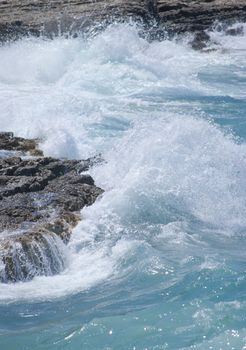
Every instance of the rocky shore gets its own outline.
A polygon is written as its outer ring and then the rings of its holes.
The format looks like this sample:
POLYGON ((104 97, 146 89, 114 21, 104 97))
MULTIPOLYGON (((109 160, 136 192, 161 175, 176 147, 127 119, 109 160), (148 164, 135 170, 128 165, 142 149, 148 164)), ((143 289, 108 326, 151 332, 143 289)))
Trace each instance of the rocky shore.
MULTIPOLYGON (((59 274, 66 266, 66 256, 64 247, 69 241, 72 230, 80 219, 80 210, 85 206, 91 205, 104 191, 95 185, 93 179, 87 172, 91 166, 100 161, 98 157, 84 160, 77 160, 57 159, 43 156, 42 152, 38 148, 38 140, 32 140, 16 137, 11 133, 0 133, 0 282, 6 283, 31 280, 34 276, 59 274)), ((53 37, 60 34, 65 34, 75 36, 82 32, 99 29, 116 19, 121 20, 132 18, 143 23, 150 39, 161 38, 166 34, 192 32, 196 34, 191 44, 194 49, 203 49, 210 39, 205 30, 209 28, 217 21, 224 21, 230 24, 237 20, 246 21, 246 5, 245 0, 134 0, 96 0, 90 1, 80 0, 0 0, 0 41, 14 40, 29 35, 53 37)), ((236 29, 230 29, 230 34, 240 34, 240 27, 236 29)))
POLYGON ((112 0, 108 1, 102 0, 68 0, 64 1, 56 0, 0 0, 0 41, 12 40, 29 34, 37 36, 42 35, 46 35, 52 37, 59 34, 77 35, 80 32, 85 32, 95 27, 100 28, 105 24, 117 19, 133 18, 137 20, 143 21, 152 32, 151 37, 158 37, 163 30, 172 33, 181 33, 189 31, 201 31, 210 28, 215 21, 223 21, 231 23, 236 20, 246 21, 246 5, 245 0, 132 0, 112 0), (153 28, 153 20, 155 21, 157 27, 153 28))
POLYGON ((80 219, 80 210, 85 206, 93 204, 97 197, 103 193, 102 189, 96 187, 91 176, 83 173, 100 159, 94 158, 81 161, 77 160, 56 159, 41 156, 42 152, 37 147, 37 141, 14 137, 11 133, 0 133, 0 148, 3 152, 7 152, 4 157, 0 158, 0 281, 4 283, 29 280, 38 275, 49 275, 61 272, 65 263, 62 252, 64 244, 68 243, 73 228, 80 219))

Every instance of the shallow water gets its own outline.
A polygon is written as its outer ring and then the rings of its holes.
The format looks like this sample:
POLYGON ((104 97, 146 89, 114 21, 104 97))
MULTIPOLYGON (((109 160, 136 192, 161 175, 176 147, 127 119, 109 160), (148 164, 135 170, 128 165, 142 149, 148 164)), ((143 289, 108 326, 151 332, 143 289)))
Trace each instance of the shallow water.
POLYGON ((0 348, 5 350, 48 349, 118 349, 147 350, 168 349, 246 349, 246 285, 245 281, 246 217, 246 39, 246 26, 242 35, 234 37, 216 31, 211 34, 220 45, 217 50, 206 53, 193 51, 187 44, 188 39, 148 43, 139 37, 134 26, 116 24, 92 39, 27 39, 0 47, 0 130, 12 131, 19 136, 41 138, 45 155, 74 158, 84 158, 101 153, 106 162, 90 170, 97 184, 106 190, 104 196, 93 205, 82 211, 83 219, 74 231, 71 241, 65 250, 66 268, 61 274, 51 277, 36 277, 32 282, 0 285, 0 348))

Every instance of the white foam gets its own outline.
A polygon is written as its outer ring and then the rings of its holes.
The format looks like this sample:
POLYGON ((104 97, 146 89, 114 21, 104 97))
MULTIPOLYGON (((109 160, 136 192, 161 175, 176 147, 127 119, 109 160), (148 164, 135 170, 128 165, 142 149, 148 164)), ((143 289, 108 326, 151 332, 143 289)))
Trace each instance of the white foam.
MULTIPOLYGON (((74 39, 58 38, 52 41, 39 39, 26 39, 0 48, 0 129, 13 131, 21 136, 44 138, 43 148, 47 155, 75 157, 85 157, 110 148, 115 137, 127 128, 128 123, 145 117, 159 115, 164 105, 170 109, 169 99, 193 97, 198 95, 220 96, 224 94, 235 97, 243 95, 243 90, 227 89, 226 81, 219 85, 203 82, 198 77, 199 72, 208 71, 214 67, 218 70, 218 65, 224 67, 222 78, 226 78, 226 69, 235 64, 241 67, 246 57, 233 51, 225 55, 220 51, 205 54, 192 50, 185 44, 168 41, 149 43, 138 37, 136 28, 125 25, 111 27, 94 39, 87 42, 80 38, 74 39), (109 129, 114 121, 115 129, 109 129)), ((244 37, 238 37, 238 41, 244 42, 244 37)), ((177 101, 170 106, 178 106, 177 101)))
POLYGON ((81 291, 123 272, 121 263, 131 255, 139 245, 146 243, 154 231, 160 244, 168 237, 181 245, 186 238, 185 225, 190 220, 200 220, 209 225, 229 230, 231 234, 246 225, 246 192, 245 179, 246 145, 238 143, 208 120, 202 119, 199 109, 186 109, 190 98, 201 96, 228 96, 242 98, 242 91, 229 91, 225 82, 219 86, 199 79, 199 72, 220 66, 225 68, 245 64, 245 57, 232 51, 224 55, 221 51, 205 54, 191 50, 186 44, 168 41, 148 43, 138 37, 135 27, 122 25, 110 28, 91 41, 85 42, 81 38, 73 39, 60 38, 53 40, 27 39, 0 48, 0 130, 13 131, 19 136, 43 137, 42 147, 46 154, 58 157, 83 158, 101 151, 107 163, 90 171, 97 183, 107 191, 93 206, 82 211, 83 219, 77 227, 67 248, 68 263, 64 273, 51 277, 37 277, 31 282, 0 286, 0 301, 33 300, 54 298, 81 291), (21 58, 16 65, 16 56, 21 58))
MULTIPOLYGON (((137 220, 147 218, 161 222, 170 214, 167 208, 171 208, 204 221, 217 225, 244 226, 246 210, 245 193, 246 189, 244 181, 246 166, 246 149, 245 144, 237 144, 229 135, 227 136, 213 124, 203 120, 191 117, 178 117, 170 114, 165 117, 165 112, 162 119, 151 121, 138 122, 133 130, 117 144, 115 148, 106 154, 106 162, 104 166, 94 170, 93 175, 99 185, 107 189, 113 188, 110 200, 118 214, 124 213, 128 220, 137 220)), ((107 200, 107 194, 102 200, 107 200)))
POLYGON ((78 293, 79 292, 87 289, 105 280, 117 272, 118 265, 121 259, 127 251, 129 251, 136 243, 125 242, 122 240, 115 245, 111 250, 107 246, 97 247, 88 246, 78 250, 75 254, 68 250, 70 262, 66 270, 62 273, 58 275, 45 277, 37 277, 29 282, 21 282, 14 284, 1 284, 0 295, 0 303, 19 301, 27 301, 29 302, 47 300, 62 297, 68 294, 78 293))

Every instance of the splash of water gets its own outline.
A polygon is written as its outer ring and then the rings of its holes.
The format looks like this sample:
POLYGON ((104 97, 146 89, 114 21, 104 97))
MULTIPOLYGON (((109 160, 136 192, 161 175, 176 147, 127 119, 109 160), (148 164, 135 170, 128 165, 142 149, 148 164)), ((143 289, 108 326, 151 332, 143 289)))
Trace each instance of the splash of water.
POLYGON ((8 238, 8 240, 4 239, 0 242, 0 247, 1 251, 0 256, 0 279, 2 283, 23 281, 27 281, 37 276, 47 276, 59 273, 64 269, 66 259, 65 246, 60 238, 55 234, 49 232, 47 233, 37 234, 33 237, 29 235, 20 239, 8 238))
MULTIPOLYGON (((1 300, 7 300, 57 297, 82 290, 109 277, 126 273, 122 265, 125 256, 135 254, 141 245, 155 247, 166 252, 166 247, 181 245, 194 249, 194 245, 205 244, 209 232, 219 232, 227 236, 239 235, 245 227, 245 144, 236 140, 231 134, 209 120, 216 114, 221 102, 229 105, 242 102, 244 95, 243 84, 245 56, 245 36, 237 37, 237 50, 229 37, 217 32, 211 34, 221 45, 221 49, 207 54, 190 50, 186 40, 180 42, 168 41, 149 43, 139 37, 136 28, 123 25, 111 27, 92 40, 58 38, 54 40, 27 39, 1 47, 0 66, 0 81, 1 129, 12 131, 22 136, 43 138, 42 147, 46 155, 61 157, 84 158, 102 151, 106 163, 92 171, 97 183, 107 190, 103 199, 83 212, 84 219, 76 229, 67 250, 68 259, 64 273, 54 277, 39 277, 28 283, 2 287, 0 294, 1 300), (223 75, 223 79, 211 79, 211 72, 223 75), (238 84, 232 89, 233 79, 238 79, 238 84), (212 114, 208 112, 212 105, 214 110, 212 114)), ((187 256, 187 250, 183 249, 183 256, 187 256)))
POLYGON ((58 38, 54 40, 28 39, 0 47, 0 130, 13 131, 20 136, 42 138, 42 148, 46 154, 59 157, 83 158, 101 152, 106 162, 90 170, 97 183, 106 190, 104 196, 92 206, 82 211, 82 220, 74 230, 70 243, 64 249, 64 270, 56 276, 39 276, 26 283, 0 284, 0 328, 6 333, 1 339, 4 348, 8 348, 53 349, 90 349, 209 349, 240 349, 245 347, 245 226, 246 196, 245 175, 246 171, 245 80, 246 75, 245 28, 237 38, 218 31, 211 32, 217 50, 206 53, 193 51, 187 44, 188 39, 149 43, 138 36, 136 28, 126 25, 112 26, 96 37, 87 40, 58 38))

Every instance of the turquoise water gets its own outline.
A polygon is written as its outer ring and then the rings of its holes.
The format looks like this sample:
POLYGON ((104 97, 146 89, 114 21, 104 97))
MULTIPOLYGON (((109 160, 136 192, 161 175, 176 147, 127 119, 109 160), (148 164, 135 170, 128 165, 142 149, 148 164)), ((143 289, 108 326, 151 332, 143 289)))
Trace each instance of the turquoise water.
POLYGON ((58 38, 52 41, 40 39, 27 39, 0 47, 0 130, 13 131, 20 136, 42 138, 41 147, 46 155, 73 158, 83 158, 101 153, 106 162, 90 170, 97 184, 105 189, 105 194, 92 206, 82 211, 83 219, 75 229, 71 240, 66 249, 66 268, 59 276, 37 277, 31 282, 12 284, 0 284, 0 350, 59 349, 142 350, 177 349, 246 349, 246 260, 245 256, 246 244, 246 118, 246 26, 242 35, 235 37, 214 31, 211 35, 218 44, 217 50, 206 53, 193 51, 187 44, 188 39, 148 43, 139 37, 135 26, 117 25, 109 28, 98 36, 87 40, 58 38))

